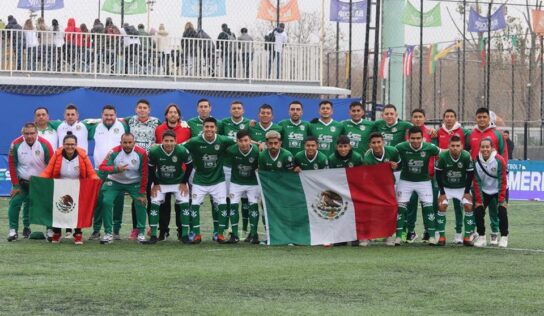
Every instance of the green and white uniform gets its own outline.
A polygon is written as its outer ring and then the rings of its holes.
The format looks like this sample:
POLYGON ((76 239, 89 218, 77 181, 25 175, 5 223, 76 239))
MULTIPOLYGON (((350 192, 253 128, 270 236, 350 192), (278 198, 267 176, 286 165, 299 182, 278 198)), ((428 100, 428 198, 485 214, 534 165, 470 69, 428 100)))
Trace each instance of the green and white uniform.
POLYGON ((60 123, 60 121, 50 121, 45 129, 43 129, 37 128, 38 132, 38 136, 39 136, 45 139, 49 142, 55 152, 59 147, 59 143, 58 139, 57 128, 60 123))
MULTIPOLYGON (((227 137, 236 142, 237 138, 237 133, 239 130, 248 129, 249 127, 249 119, 242 118, 239 122, 234 122, 231 117, 221 120, 221 126, 220 130, 217 134, 223 135, 227 137)), ((227 188, 227 197, 230 191, 231 166, 230 156, 228 155, 223 158, 223 166, 225 175, 225 179, 227 188)))
POLYGON ((362 156, 358 153, 352 150, 346 157, 342 157, 336 152, 335 152, 329 156, 328 161, 329 159, 329 167, 332 168, 350 168, 362 165, 363 163, 362 156))
POLYGON ((329 156, 335 152, 336 144, 336 140, 340 135, 344 134, 344 127, 342 123, 336 121, 331 119, 328 123, 324 123, 320 118, 317 123, 310 123, 310 131, 309 135, 315 136, 318 140, 318 150, 327 156, 329 156))
POLYGON ((382 134, 384 138, 384 142, 386 146, 395 146, 405 141, 408 133, 408 129, 412 127, 413 125, 407 121, 397 120, 393 125, 389 126, 385 120, 379 120, 374 123, 373 131, 378 132, 382 134))
POLYGON ((276 131, 280 133, 280 136, 282 132, 282 128, 278 124, 272 123, 266 128, 262 126, 262 125, 259 121, 255 126, 251 127, 249 127, 250 138, 254 141, 260 144, 260 143, 264 143, 266 142, 266 138, 265 136, 268 131, 276 131))
POLYGON ((373 165, 386 162, 393 162, 400 163, 401 159, 398 151, 395 147, 391 146, 385 146, 381 157, 376 157, 372 149, 367 150, 363 157, 363 161, 364 165, 373 165))
POLYGON ((359 122, 355 122, 351 119, 342 122, 344 126, 344 133, 350 140, 351 145, 354 151, 362 155, 364 154, 369 147, 368 145, 369 141, 370 134, 372 133, 374 123, 373 122, 361 119, 359 122))
POLYGON ((301 170, 312 170, 327 169, 329 166, 328 158, 322 153, 318 151, 315 156, 310 160, 307 155, 305 150, 296 154, 294 158, 295 160, 295 165, 301 168, 301 170))
POLYGON ((309 133, 310 123, 305 121, 299 120, 299 123, 295 123, 290 119, 286 120, 280 121, 278 125, 282 127, 282 147, 288 150, 294 155, 304 150, 304 142, 309 133))
POLYGON ((291 170, 294 166, 294 158, 290 152, 283 148, 280 148, 280 150, 275 158, 272 157, 268 149, 263 150, 259 155, 258 166, 259 170, 268 171, 284 171, 291 170))

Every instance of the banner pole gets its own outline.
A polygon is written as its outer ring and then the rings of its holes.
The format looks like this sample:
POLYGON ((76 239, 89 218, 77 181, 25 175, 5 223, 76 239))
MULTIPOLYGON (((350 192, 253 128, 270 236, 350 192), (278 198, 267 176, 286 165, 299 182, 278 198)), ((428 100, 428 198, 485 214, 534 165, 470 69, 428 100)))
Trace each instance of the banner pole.
POLYGON ((277 17, 276 15, 276 23, 277 21, 276 27, 279 27, 280 19, 280 0, 277 0, 276 13, 277 17))
POLYGON ((41 18, 44 18, 45 4, 45 0, 41 0, 41 18))
POLYGON ((491 69, 490 65, 491 57, 491 16, 492 4, 491 1, 488 5, 488 32, 487 61, 487 66, 486 93, 486 108, 489 109, 490 107, 490 75, 491 69))
POLYGON ((463 35, 462 58, 462 79, 461 102, 461 110, 459 114, 459 120, 463 122, 465 115, 464 116, 465 109, 465 99, 466 87, 465 83, 466 75, 466 0, 463 0, 463 35))
POLYGON ((420 110, 422 108, 423 86, 423 0, 420 0, 420 40, 419 71, 419 106, 420 110))
POLYGON ((203 6, 202 4, 203 0, 199 0, 199 13, 197 22, 198 26, 198 29, 199 31, 202 30, 202 6, 203 6))
MULTIPOLYGON (((349 54, 348 52, 349 57, 348 62, 348 68, 347 66, 348 72, 348 76, 347 89, 351 90, 352 74, 351 68, 352 64, 352 9, 352 0, 349 0, 349 27, 348 38, 349 36, 348 48, 349 54)), ((351 96, 351 91, 349 96, 350 98, 351 96)))

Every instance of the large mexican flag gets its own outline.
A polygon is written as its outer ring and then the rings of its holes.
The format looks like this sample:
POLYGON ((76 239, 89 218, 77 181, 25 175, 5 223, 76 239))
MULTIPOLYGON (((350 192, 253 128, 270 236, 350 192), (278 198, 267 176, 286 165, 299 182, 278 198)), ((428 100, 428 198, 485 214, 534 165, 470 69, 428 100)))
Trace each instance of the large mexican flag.
POLYGON ((36 177, 32 177, 30 184, 30 219, 31 223, 45 225, 49 227, 64 228, 81 228, 90 227, 92 223, 93 214, 101 184, 101 181, 97 179, 83 179, 79 180, 65 179, 51 179, 36 177))
POLYGON ((304 171, 298 174, 290 172, 279 173, 259 171, 258 176, 262 194, 265 216, 268 227, 268 244, 273 245, 289 244, 316 245, 386 237, 392 235, 396 229, 397 207, 392 171, 389 164, 380 164, 373 166, 363 166, 345 169, 331 169, 304 171))

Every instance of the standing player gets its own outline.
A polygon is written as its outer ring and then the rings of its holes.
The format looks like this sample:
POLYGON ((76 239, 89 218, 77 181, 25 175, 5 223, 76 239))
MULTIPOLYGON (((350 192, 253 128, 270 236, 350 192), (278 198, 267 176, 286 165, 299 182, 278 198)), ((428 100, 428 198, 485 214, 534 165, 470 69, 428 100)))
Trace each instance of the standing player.
POLYGON ((100 171, 107 174, 107 178, 103 184, 101 189, 102 197, 102 211, 105 234, 101 240, 101 244, 107 244, 112 243, 114 239, 112 233, 112 210, 114 206, 114 201, 121 195, 128 193, 134 201, 136 210, 139 234, 138 239, 139 242, 145 242, 145 238, 144 234, 146 221, 146 195, 148 164, 146 151, 135 145, 134 135, 128 133, 124 133, 121 138, 121 145, 114 147, 108 154, 100 166, 100 171))
POLYGON ((374 123, 370 121, 364 120, 365 112, 363 105, 359 102, 352 102, 349 107, 349 112, 351 119, 343 121, 344 128, 344 132, 350 140, 353 150, 363 156, 368 148, 369 141, 369 137, 372 132, 373 127, 374 123))
POLYGON ((312 121, 310 125, 310 131, 309 135, 313 135, 318 139, 319 151, 328 156, 329 156, 335 152, 337 137, 345 133, 342 123, 336 121, 332 118, 333 112, 333 104, 328 100, 322 100, 319 105, 319 110, 320 118, 315 121, 312 121))
POLYGON ((381 120, 377 120, 374 124, 373 131, 381 133, 384 137, 384 141, 386 146, 395 146, 400 143, 405 141, 409 129, 413 125, 407 121, 403 121, 398 118, 397 110, 394 104, 388 104, 384 106, 381 120))
MULTIPOLYGON (((22 135, 14 140, 11 144, 8 155, 8 159, 11 181, 13 187, 10 193, 11 198, 8 211, 9 227, 8 241, 14 241, 18 239, 19 214, 23 203, 28 205, 29 184, 31 176, 39 176, 41 172, 45 169, 53 153, 53 149, 47 140, 38 136, 38 131, 34 123, 26 123, 22 130, 22 135)), ((29 238, 31 232, 28 208, 24 206, 23 211, 23 238, 29 238)))
POLYGON ((267 104, 264 104, 259 107, 259 122, 254 126, 250 126, 249 131, 252 142, 258 145, 261 152, 265 148, 266 140, 266 135, 268 131, 276 131, 281 134, 282 128, 278 125, 273 122, 273 110, 271 106, 267 104))
POLYGON ((317 142, 317 138, 313 136, 308 136, 304 143, 304 150, 299 152, 295 155, 294 160, 295 167, 292 171, 299 172, 305 170, 310 170, 327 169, 329 164, 328 159, 325 155, 317 150, 318 146, 317 142))
POLYGON ((192 161, 189 151, 182 145, 176 145, 176 133, 170 130, 166 130, 162 136, 162 144, 153 146, 149 151, 149 161, 150 171, 156 174, 153 187, 151 191, 151 206, 149 216, 149 222, 151 229, 151 236, 148 243, 153 244, 157 242, 157 228, 159 220, 159 210, 160 206, 165 200, 166 194, 171 193, 175 195, 176 203, 180 207, 181 239, 183 243, 191 243, 188 237, 189 231, 189 189, 187 183, 192 170, 192 161), (182 169, 185 164, 185 170, 182 169))
POLYGON ((223 168, 223 157, 228 147, 235 142, 227 137, 221 135, 217 135, 217 122, 215 118, 209 117, 204 120, 203 132, 201 136, 196 136, 190 139, 185 145, 193 157, 195 171, 194 175, 192 191, 191 218, 195 235, 192 243, 200 243, 202 239, 200 232, 200 207, 206 195, 212 196, 214 202, 218 204, 218 215, 212 209, 212 214, 214 221, 214 235, 217 234, 217 242, 224 242, 225 240, 223 233, 225 227, 219 226, 219 216, 227 217, 226 202, 226 189, 225 178, 223 168))
POLYGON ((58 144, 62 144, 65 136, 70 132, 77 137, 77 146, 88 152, 88 142, 89 136, 88 127, 89 125, 79 120, 79 115, 77 107, 73 103, 66 106, 64 113, 64 121, 60 123, 56 129, 58 138, 58 144))
POLYGON ((197 101, 197 110, 198 116, 190 119, 187 122, 191 130, 191 137, 200 136, 202 132, 203 128, 203 121, 207 118, 211 116, 211 109, 212 111, 211 103, 206 99, 201 99, 197 101))
POLYGON ((295 156, 299 152, 303 151, 304 149, 305 140, 308 135, 310 124, 307 122, 302 120, 303 106, 300 101, 292 101, 289 105, 289 113, 290 119, 280 121, 278 125, 282 128, 282 143, 284 148, 291 152, 291 154, 295 156))
POLYGON ((506 249, 508 242, 508 233, 507 198, 507 163, 505 159, 495 151, 492 140, 485 138, 481 140, 479 153, 475 161, 475 166, 476 170, 473 182, 476 200, 475 210, 475 214, 478 237, 474 243, 475 247, 483 247, 487 246, 487 242, 485 234, 485 224, 484 220, 485 214, 485 209, 490 205, 491 201, 495 201, 498 205, 499 228, 501 235, 498 246, 506 249))
POLYGON ((351 144, 350 139, 345 135, 340 135, 336 141, 336 149, 334 153, 330 155, 328 159, 330 168, 350 168, 364 164, 363 163, 362 156, 358 153, 353 150, 351 144))
POLYGON ((463 205, 465 213, 465 218, 466 222, 463 243, 468 246, 472 246, 472 237, 474 230, 474 218, 472 210, 472 197, 470 194, 470 190, 474 174, 474 166, 469 152, 463 150, 463 144, 461 138, 454 134, 450 139, 449 150, 441 153, 435 165, 436 177, 440 193, 438 200, 439 211, 436 218, 437 228, 440 235, 438 245, 444 246, 446 242, 445 234, 446 218, 446 211, 450 200, 456 200, 463 205))
POLYGON ((436 156, 440 153, 440 149, 433 144, 429 143, 423 141, 423 132, 419 127, 415 126, 409 129, 409 141, 398 144, 396 147, 399 152, 401 159, 402 168, 397 188, 398 209, 397 226, 395 245, 400 245, 402 233, 404 232, 406 222, 405 217, 407 212, 406 208, 413 192, 415 192, 422 203, 424 219, 427 222, 426 227, 430 236, 429 241, 429 245, 436 245, 435 230, 435 215, 432 207, 433 201, 432 185, 429 173, 429 164, 432 157, 436 156))
POLYGON ((37 107, 34 112, 34 123, 38 131, 38 136, 43 138, 47 140, 51 145, 54 151, 58 148, 58 138, 56 129, 56 125, 51 123, 49 116, 48 109, 44 107, 37 107))

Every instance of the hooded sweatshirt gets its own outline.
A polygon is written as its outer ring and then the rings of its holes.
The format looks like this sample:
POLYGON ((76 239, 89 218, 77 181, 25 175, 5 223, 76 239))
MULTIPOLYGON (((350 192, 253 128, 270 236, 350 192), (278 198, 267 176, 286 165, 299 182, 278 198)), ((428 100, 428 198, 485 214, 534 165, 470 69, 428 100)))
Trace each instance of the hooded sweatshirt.
POLYGON ((447 129, 446 125, 442 123, 442 127, 438 131, 437 144, 439 148, 444 149, 448 148, 451 137, 455 135, 460 137, 464 148, 465 147, 466 139, 465 131, 459 122, 457 121, 451 129, 447 129))
POLYGON ((469 137, 469 144, 470 148, 471 156, 474 160, 478 156, 479 150, 480 141, 485 138, 491 139, 493 146, 499 155, 503 157, 505 161, 508 161, 508 155, 507 146, 503 136, 502 132, 497 130, 494 125, 489 125, 486 129, 480 130, 476 125, 469 137))
POLYGON ((66 35, 66 44, 71 45, 75 45, 80 46, 82 45, 82 41, 81 34, 73 34, 76 33, 81 33, 80 28, 76 26, 76 23, 74 18, 70 18, 69 20, 68 18, 67 26, 65 30, 66 35))
POLYGON ((483 204, 483 193, 490 195, 498 194, 498 200, 499 204, 503 204, 506 200, 507 180, 507 165, 506 160, 495 151, 493 151, 488 159, 484 160, 482 154, 478 152, 475 164, 475 175, 473 181, 474 190, 477 204, 483 204))

